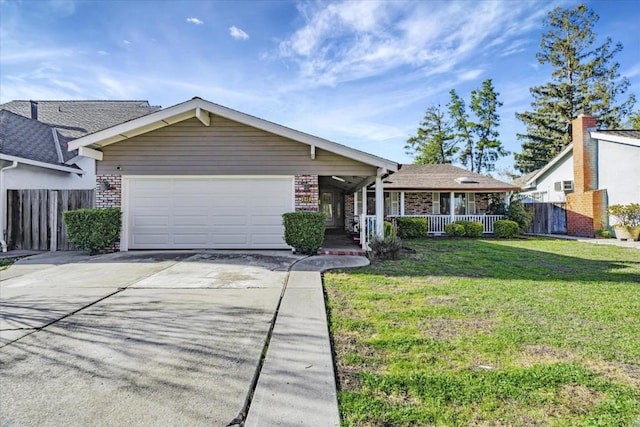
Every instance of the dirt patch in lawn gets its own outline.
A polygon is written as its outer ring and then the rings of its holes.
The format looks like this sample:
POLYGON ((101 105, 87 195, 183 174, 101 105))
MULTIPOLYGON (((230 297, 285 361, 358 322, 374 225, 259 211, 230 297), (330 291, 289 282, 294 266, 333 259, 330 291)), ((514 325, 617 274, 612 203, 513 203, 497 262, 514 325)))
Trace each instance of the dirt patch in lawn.
POLYGON ((598 360, 582 357, 569 350, 549 346, 539 345, 529 345, 524 347, 523 351, 519 358, 519 366, 528 368, 534 365, 544 364, 565 363, 572 363, 576 362, 581 364, 588 369, 605 378, 613 381, 626 384, 634 387, 640 389, 640 365, 634 365, 614 361, 598 360))
POLYGON ((598 391, 590 389, 584 386, 573 384, 565 384, 559 392, 559 396, 563 404, 564 409, 574 414, 586 414, 601 402, 604 397, 604 394, 598 391))
POLYGON ((444 318, 433 318, 422 322, 417 325, 419 330, 427 337, 435 339, 447 340, 453 338, 461 336, 469 336, 477 334, 484 334, 492 332, 495 328, 495 322, 488 319, 466 319, 444 318))

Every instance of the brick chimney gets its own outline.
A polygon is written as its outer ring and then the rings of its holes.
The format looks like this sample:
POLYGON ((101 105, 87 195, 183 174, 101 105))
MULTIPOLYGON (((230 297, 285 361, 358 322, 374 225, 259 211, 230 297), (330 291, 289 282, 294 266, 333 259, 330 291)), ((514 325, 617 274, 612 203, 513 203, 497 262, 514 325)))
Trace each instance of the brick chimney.
POLYGON ((567 234, 575 236, 593 237, 594 231, 604 227, 607 221, 606 217, 607 195, 606 189, 598 189, 598 150, 597 141, 591 138, 590 131, 596 130, 597 121, 595 117, 583 114, 579 114, 577 118, 572 121, 573 165, 574 192, 567 194, 567 234))
POLYGON ((589 115, 579 114, 577 118, 572 121, 573 162, 574 164, 574 191, 580 193, 597 189, 597 142, 591 139, 589 132, 595 130, 597 125, 595 117, 589 115))

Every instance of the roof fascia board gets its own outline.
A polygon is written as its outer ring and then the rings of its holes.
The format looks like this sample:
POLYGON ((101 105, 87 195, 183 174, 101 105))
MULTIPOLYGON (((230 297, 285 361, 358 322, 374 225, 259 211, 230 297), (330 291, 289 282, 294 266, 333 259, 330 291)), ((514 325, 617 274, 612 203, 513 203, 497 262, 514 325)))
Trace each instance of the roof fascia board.
POLYGON ((445 191, 462 192, 484 192, 491 193, 489 192, 512 191, 516 191, 520 190, 520 187, 511 187, 489 188, 454 188, 444 187, 440 188, 430 187, 388 187, 384 186, 385 191, 426 191, 441 192, 445 191))
POLYGON ((572 152, 573 144, 571 143, 560 153, 555 157, 536 174, 528 180, 525 184, 527 186, 535 186, 534 182, 555 165, 561 161, 568 153, 572 152))
POLYGON ((82 146, 87 146, 94 145, 102 147, 143 133, 176 123, 195 116, 195 106, 190 104, 196 100, 191 100, 138 118, 82 137, 70 142, 69 143, 69 150, 79 149, 82 146))
POLYGON ((40 167, 55 170, 82 175, 85 174, 85 171, 78 169, 60 165, 56 165, 44 162, 8 155, 0 154, 0 159, 5 160, 12 161, 16 161, 20 163, 40 167))
POLYGON ((635 138, 631 138, 618 135, 614 135, 606 133, 599 132, 590 132, 591 138, 595 139, 624 144, 636 146, 640 146, 640 139, 635 138))

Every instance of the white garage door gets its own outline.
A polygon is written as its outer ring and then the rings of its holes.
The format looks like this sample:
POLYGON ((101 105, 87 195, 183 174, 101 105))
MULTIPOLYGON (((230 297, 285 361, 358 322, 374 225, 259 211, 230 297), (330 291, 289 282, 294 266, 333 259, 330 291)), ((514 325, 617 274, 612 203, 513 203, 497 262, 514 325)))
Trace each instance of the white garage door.
POLYGON ((283 239, 284 233, 281 214, 294 210, 294 190, 293 177, 124 177, 123 183, 126 202, 125 210, 127 226, 125 230, 129 249, 257 249, 288 248, 283 239))

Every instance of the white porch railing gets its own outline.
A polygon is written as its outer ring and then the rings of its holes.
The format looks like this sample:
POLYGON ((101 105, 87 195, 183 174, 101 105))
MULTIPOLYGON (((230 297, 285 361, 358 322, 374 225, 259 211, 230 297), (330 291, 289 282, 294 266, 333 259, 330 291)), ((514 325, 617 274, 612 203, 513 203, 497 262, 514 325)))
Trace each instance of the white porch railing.
MULTIPOLYGON (((404 217, 425 218, 428 220, 428 234, 444 234, 446 225, 456 220, 475 221, 483 224, 483 234, 492 234, 494 231, 494 221, 505 219, 504 215, 455 215, 453 218, 449 215, 404 215, 404 217)), ((362 242, 367 242, 375 235, 376 225, 376 219, 375 215, 361 215, 360 219, 361 233, 361 239, 366 239, 362 242)), ((385 218, 392 220, 400 216, 390 215, 385 218)))

